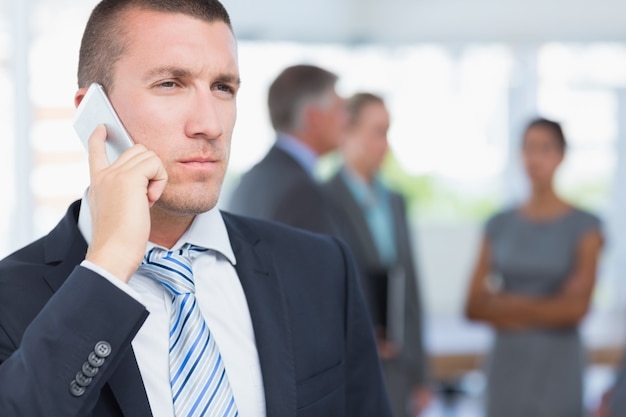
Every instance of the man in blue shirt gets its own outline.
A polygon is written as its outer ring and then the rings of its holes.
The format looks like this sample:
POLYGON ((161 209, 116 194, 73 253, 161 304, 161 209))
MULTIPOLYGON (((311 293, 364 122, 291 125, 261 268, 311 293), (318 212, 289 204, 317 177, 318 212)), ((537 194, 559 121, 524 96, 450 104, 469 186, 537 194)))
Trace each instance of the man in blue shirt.
POLYGON ((335 149, 346 125, 347 119, 343 100, 335 91, 337 76, 319 67, 308 65, 297 65, 285 69, 269 87, 268 102, 271 121, 277 135, 276 143, 262 160, 243 176, 233 194, 228 209, 235 213, 277 221, 293 226, 320 233, 335 234, 337 230, 330 213, 327 200, 314 176, 317 158, 335 149))
POLYGON ((430 400, 430 392, 427 386, 427 360, 422 343, 421 306, 405 204, 403 197, 389 189, 380 179, 379 170, 388 150, 387 134, 390 122, 389 114, 381 97, 368 93, 359 93, 350 98, 347 105, 351 123, 341 143, 341 151, 345 164, 325 187, 334 201, 334 213, 337 224, 341 225, 340 235, 348 244, 355 257, 377 336, 379 355, 382 360, 387 387, 396 417, 415 416, 421 413, 430 400))

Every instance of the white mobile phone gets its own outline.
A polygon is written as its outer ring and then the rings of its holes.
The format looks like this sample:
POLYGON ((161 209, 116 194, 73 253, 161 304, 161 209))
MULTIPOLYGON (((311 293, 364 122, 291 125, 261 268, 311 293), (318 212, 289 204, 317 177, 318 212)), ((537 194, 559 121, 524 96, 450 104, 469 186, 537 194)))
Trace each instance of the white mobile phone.
POLYGON ((119 118, 100 84, 95 83, 91 84, 76 111, 74 115, 73 126, 84 145, 88 150, 88 139, 98 125, 105 125, 107 132, 107 138, 105 143, 107 155, 110 163, 113 163, 124 151, 133 146, 134 143, 119 118))

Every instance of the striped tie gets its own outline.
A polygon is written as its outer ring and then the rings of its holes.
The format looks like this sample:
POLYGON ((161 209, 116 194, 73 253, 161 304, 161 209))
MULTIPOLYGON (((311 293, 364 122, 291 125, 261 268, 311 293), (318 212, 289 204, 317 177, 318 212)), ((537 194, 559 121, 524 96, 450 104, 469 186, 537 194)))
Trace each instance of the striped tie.
POLYGON ((172 310, 170 322, 169 347, 170 377, 175 413, 176 417, 230 417, 239 416, 222 358, 217 345, 202 315, 197 303, 191 265, 193 256, 208 249, 186 244, 180 250, 168 251, 155 247, 146 254, 141 269, 158 281, 172 294, 172 310))

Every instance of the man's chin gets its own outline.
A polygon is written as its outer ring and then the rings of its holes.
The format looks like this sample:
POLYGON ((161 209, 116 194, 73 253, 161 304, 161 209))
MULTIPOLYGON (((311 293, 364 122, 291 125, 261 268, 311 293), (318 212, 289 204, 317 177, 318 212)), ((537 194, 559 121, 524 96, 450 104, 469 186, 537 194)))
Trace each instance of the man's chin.
POLYGON ((168 196, 164 196, 154 204, 153 209, 166 213, 172 216, 181 217, 194 216, 211 210, 216 206, 218 198, 209 196, 209 192, 202 196, 196 195, 185 198, 178 197, 176 198, 168 198, 168 196))

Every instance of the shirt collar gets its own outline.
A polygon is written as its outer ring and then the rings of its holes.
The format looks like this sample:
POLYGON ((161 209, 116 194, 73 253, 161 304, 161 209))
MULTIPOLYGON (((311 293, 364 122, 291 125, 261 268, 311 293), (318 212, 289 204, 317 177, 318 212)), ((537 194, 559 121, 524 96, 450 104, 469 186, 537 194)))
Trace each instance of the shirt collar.
POLYGON ((276 142, 276 146, 291 155, 305 170, 310 175, 314 177, 315 168, 318 157, 314 151, 295 137, 279 131, 276 142))
MULTIPOLYGON (((191 225, 171 249, 177 249, 188 243, 199 246, 218 252, 224 256, 232 265, 236 265, 236 259, 230 243, 228 232, 220 211, 216 207, 206 212, 196 215, 191 225)), ((82 198, 79 214, 78 223, 78 227, 87 243, 90 244, 92 237, 92 230, 90 210, 86 191, 82 198)), ((153 242, 147 242, 146 248, 146 252, 156 246, 153 242)))
POLYGON ((372 184, 368 184, 365 180, 353 170, 346 166, 344 166, 341 173, 349 189, 359 204, 363 206, 368 207, 377 202, 377 200, 384 196, 384 188, 377 174, 372 184))

